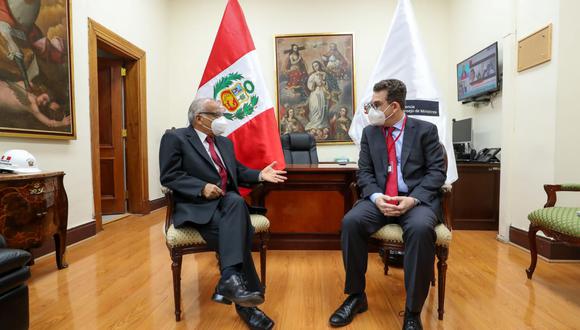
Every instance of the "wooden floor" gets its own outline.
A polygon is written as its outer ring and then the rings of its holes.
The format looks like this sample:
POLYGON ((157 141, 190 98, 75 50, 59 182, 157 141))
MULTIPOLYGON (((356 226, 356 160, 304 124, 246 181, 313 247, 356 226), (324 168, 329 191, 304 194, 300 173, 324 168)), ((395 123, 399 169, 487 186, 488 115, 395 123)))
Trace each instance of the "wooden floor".
MULTIPOLYGON (((177 324, 174 320, 170 261, 162 233, 163 209, 143 217, 129 217, 105 226, 105 230, 95 237, 67 249, 69 269, 57 271, 53 256, 42 258, 33 266, 30 284, 31 329, 246 329, 232 307, 214 303, 209 299, 218 279, 215 256, 211 253, 184 256, 182 275, 183 320, 177 324)), ((436 289, 432 288, 422 315, 425 329, 580 329, 580 264, 548 263, 540 259, 532 282, 527 280, 524 270, 529 261, 528 253, 513 246, 496 241, 494 232, 455 231, 450 251, 445 319, 438 322, 436 289)), ((266 302, 262 307, 276 322, 276 329, 326 329, 329 316, 344 298, 343 291, 344 273, 340 251, 269 251, 268 256, 268 277, 266 302)), ((367 276, 368 312, 359 315, 347 329, 401 329, 402 318, 398 313, 404 309, 403 272, 393 268, 389 276, 384 276, 378 254, 371 254, 367 276)))

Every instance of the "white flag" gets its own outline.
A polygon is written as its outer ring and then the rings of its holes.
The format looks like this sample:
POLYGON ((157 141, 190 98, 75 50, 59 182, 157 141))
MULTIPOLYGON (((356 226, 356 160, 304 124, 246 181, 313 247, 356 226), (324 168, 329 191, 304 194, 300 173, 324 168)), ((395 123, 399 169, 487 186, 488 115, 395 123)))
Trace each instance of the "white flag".
POLYGON ((451 183, 457 180, 458 176, 451 138, 447 134, 448 126, 447 117, 439 91, 436 87, 419 35, 412 7, 409 0, 399 0, 389 32, 378 61, 374 68, 367 86, 364 96, 360 101, 348 133, 354 142, 359 146, 363 130, 369 123, 367 116, 364 112, 363 105, 371 101, 374 84, 384 79, 398 79, 404 82, 407 88, 405 112, 412 117, 431 122, 437 126, 440 140, 445 146, 448 158, 447 178, 446 183, 451 183))

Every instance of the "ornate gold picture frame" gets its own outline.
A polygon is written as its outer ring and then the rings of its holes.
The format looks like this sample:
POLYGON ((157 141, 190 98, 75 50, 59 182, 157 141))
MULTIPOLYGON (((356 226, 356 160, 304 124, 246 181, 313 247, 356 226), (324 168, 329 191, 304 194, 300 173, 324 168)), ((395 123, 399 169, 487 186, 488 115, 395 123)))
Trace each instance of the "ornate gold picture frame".
POLYGON ((7 136, 61 139, 76 139, 73 88, 73 66, 71 41, 70 0, 13 0, 0 2, 0 136, 7 136))
POLYGON ((305 34, 279 35, 275 36, 277 109, 280 134, 300 132, 307 132, 314 136, 318 144, 348 144, 353 143, 348 134, 354 113, 355 105, 354 62, 354 37, 352 33, 325 33, 321 34, 305 34))

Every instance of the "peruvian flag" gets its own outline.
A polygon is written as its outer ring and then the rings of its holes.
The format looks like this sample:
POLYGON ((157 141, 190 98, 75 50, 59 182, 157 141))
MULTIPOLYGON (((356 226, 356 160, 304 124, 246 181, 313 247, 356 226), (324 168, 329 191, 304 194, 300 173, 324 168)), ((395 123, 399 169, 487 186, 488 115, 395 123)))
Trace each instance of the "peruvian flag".
POLYGON ((285 164, 272 101, 266 88, 259 64, 257 53, 242 10, 237 0, 230 0, 227 5, 203 75, 200 84, 196 98, 213 98, 222 103, 227 110, 224 117, 230 122, 224 135, 233 141, 237 159, 246 166, 260 170, 272 162, 277 161, 277 169, 285 168, 285 164))

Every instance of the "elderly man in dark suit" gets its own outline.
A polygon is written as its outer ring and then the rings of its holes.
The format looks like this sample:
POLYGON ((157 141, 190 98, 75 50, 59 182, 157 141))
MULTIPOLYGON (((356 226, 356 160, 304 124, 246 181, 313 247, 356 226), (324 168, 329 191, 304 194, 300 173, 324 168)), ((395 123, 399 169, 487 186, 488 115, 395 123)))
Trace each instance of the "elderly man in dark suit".
POLYGON ((404 112, 406 88, 403 82, 393 79, 387 79, 374 84, 372 102, 368 105, 370 125, 363 130, 359 160, 358 183, 363 197, 343 218, 341 240, 346 277, 345 292, 348 296, 344 302, 332 315, 329 321, 332 326, 343 326, 349 324, 357 313, 361 313, 369 309, 364 287, 368 256, 368 240, 372 234, 388 223, 398 223, 402 226, 405 245, 404 270, 405 274, 406 306, 403 329, 422 329, 420 314, 429 290, 429 284, 433 274, 436 235, 433 229, 441 218, 441 212, 439 190, 446 178, 443 151, 440 145, 436 126, 427 122, 407 117, 404 112))
POLYGON ((285 180, 285 171, 274 170, 275 162, 260 171, 247 168, 236 159, 232 142, 228 139, 219 135, 224 133, 227 122, 223 116, 224 110, 223 106, 212 99, 197 99, 190 105, 188 116, 191 126, 168 132, 162 137, 159 156, 161 184, 173 190, 175 199, 175 210, 173 216, 173 221, 176 228, 192 226, 198 230, 207 243, 219 253, 221 276, 212 299, 217 302, 228 304, 235 303, 237 312, 251 329, 269 329, 273 327, 274 322, 255 306, 264 302, 264 294, 251 257, 251 247, 253 231, 247 206, 238 189, 239 183, 255 183, 262 181, 277 183, 285 180))

